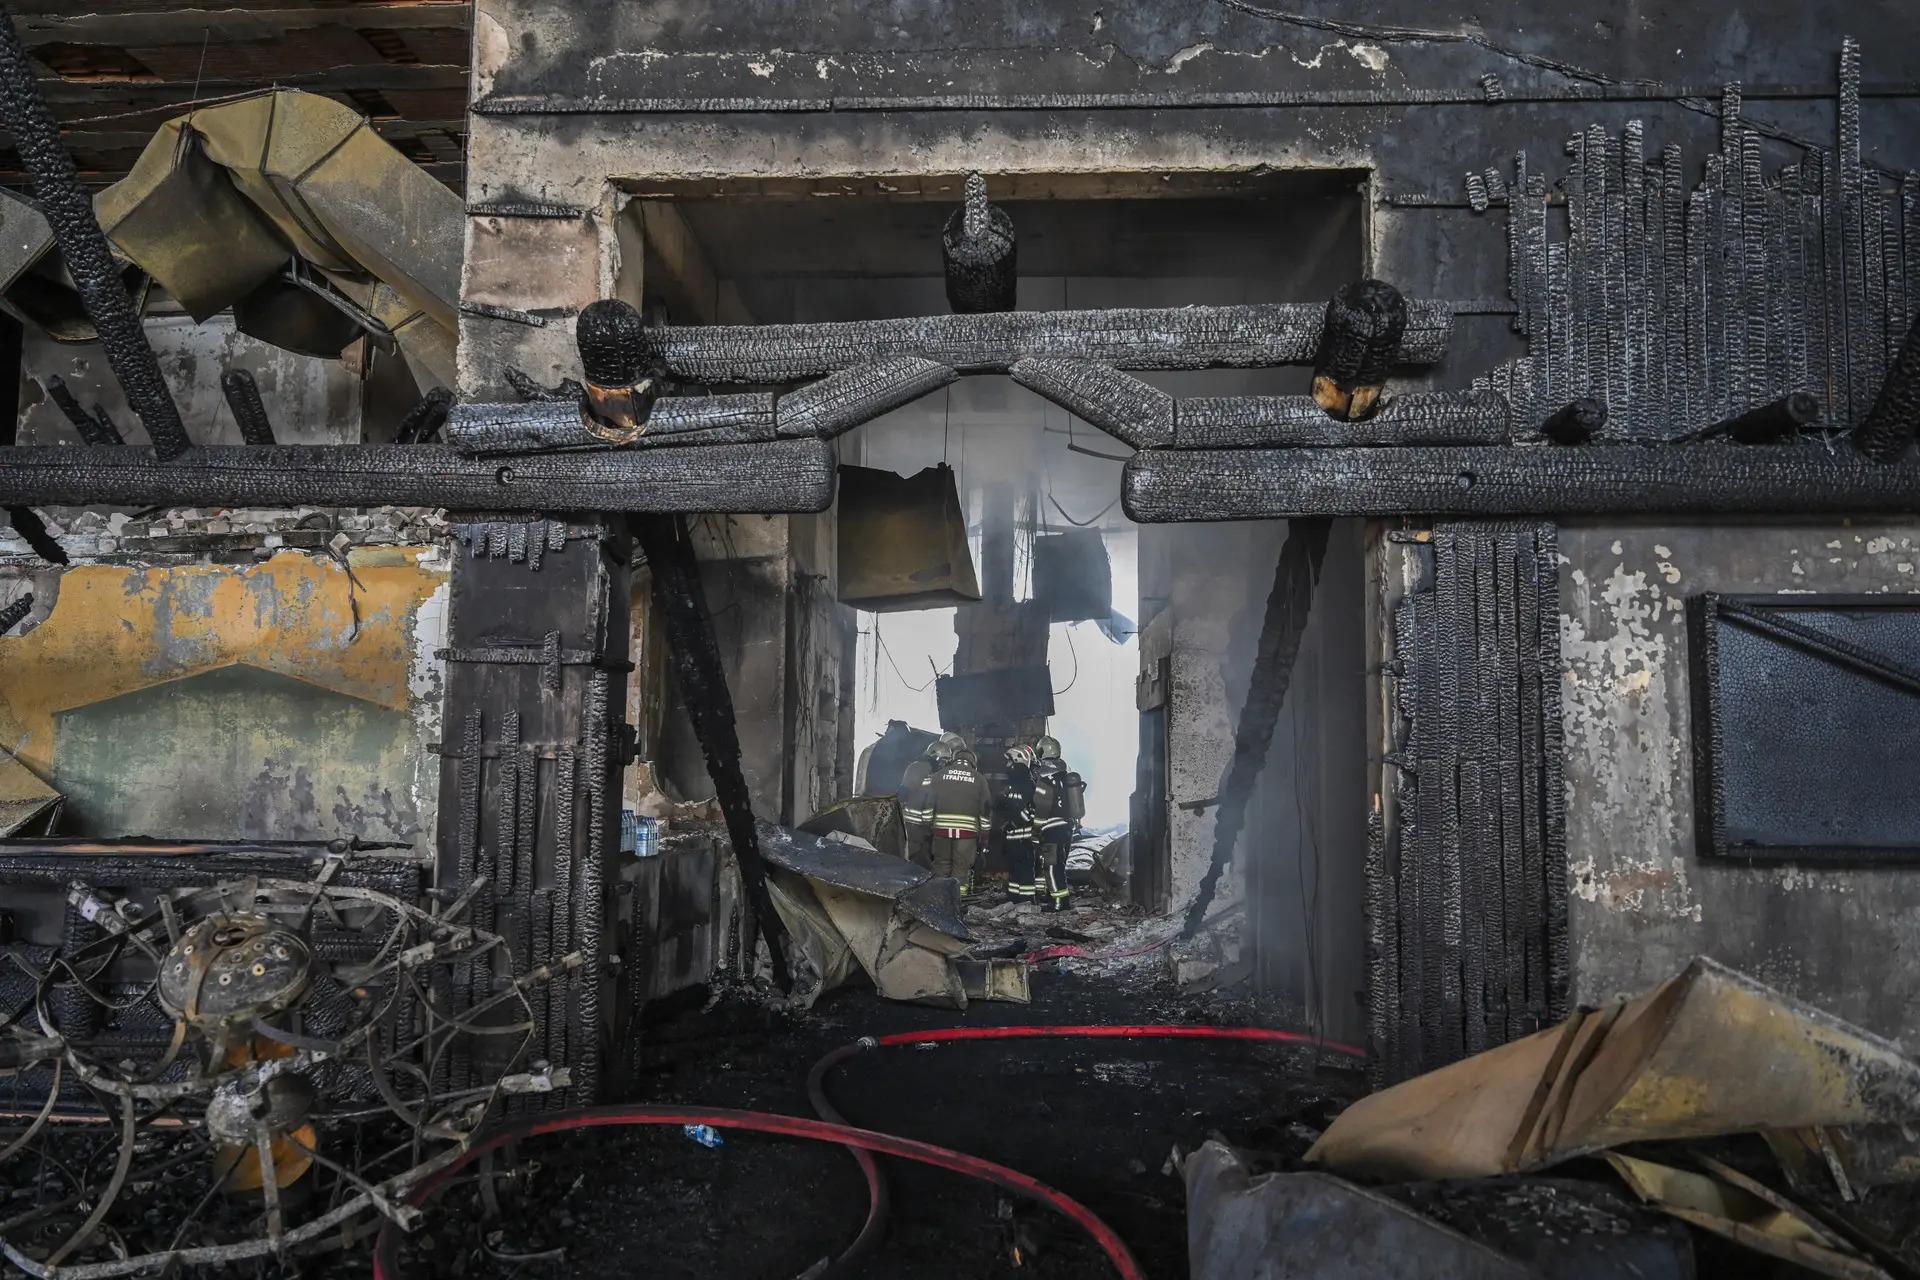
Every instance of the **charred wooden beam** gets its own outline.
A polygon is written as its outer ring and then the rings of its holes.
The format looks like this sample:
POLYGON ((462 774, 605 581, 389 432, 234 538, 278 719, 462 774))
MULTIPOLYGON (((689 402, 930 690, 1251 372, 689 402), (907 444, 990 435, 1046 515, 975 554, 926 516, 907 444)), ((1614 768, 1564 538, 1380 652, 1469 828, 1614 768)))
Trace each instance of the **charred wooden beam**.
POLYGON ((648 415, 660 389, 641 341, 645 326, 637 309, 621 299, 601 299, 585 307, 576 321, 576 340, 585 379, 585 415, 582 422, 586 429, 613 444, 631 444, 646 428, 648 415))
POLYGON ((1821 405, 1816 397, 1806 391, 1795 391, 1770 402, 1756 406, 1723 421, 1700 429, 1682 438, 1690 441, 1726 437, 1737 443, 1750 445, 1771 444, 1792 440, 1801 431, 1818 425, 1821 417, 1821 405))
POLYGON ((1136 449, 1172 444, 1175 432, 1175 400, 1169 393, 1104 365, 1092 362, 1057 358, 1029 358, 1016 362, 1010 371, 1013 380, 1081 418, 1116 439, 1136 449))
MULTIPOLYGON (((622 447, 590 429, 583 420, 584 412, 578 401, 549 400, 523 404, 461 404, 453 407, 445 428, 449 443, 464 454, 487 455, 604 450, 622 447)), ((625 447, 642 448, 750 443, 775 439, 775 402, 771 393, 663 398, 653 404, 643 433, 625 447)))
POLYGON ((781 436, 812 436, 828 439, 947 385, 959 376, 952 367, 917 356, 897 355, 850 367, 780 397, 776 409, 777 431, 781 436))
POLYGON ((784 991, 792 986, 785 951, 786 930, 770 896, 747 785, 743 774, 737 724, 723 664, 685 519, 678 515, 652 515, 634 521, 634 534, 647 560, 654 604, 666 625, 681 701, 690 715, 727 827, 744 887, 768 949, 776 981, 784 991))
POLYGON ((1898 461, 1909 449, 1920 426, 1920 315, 1909 324, 1904 340, 1866 417, 1852 435, 1852 442, 1859 453, 1877 463, 1888 464, 1898 461))
POLYGON ((34 190, 82 302, 131 407, 144 424, 160 459, 171 459, 191 447, 184 426, 94 212, 91 196, 81 185, 72 159, 60 140, 58 127, 41 95, 36 76, 9 13, 0 8, 0 94, 17 151, 34 180, 34 190))
MULTIPOLYGON (((1312 362, 1318 350, 1326 308, 1315 304, 1274 304, 1210 307, 1002 313, 760 326, 665 326, 645 330, 640 341, 669 376, 707 384, 755 384, 800 381, 893 355, 918 355, 964 372, 1005 372, 1021 359, 1032 357, 1082 359, 1120 369, 1194 369, 1214 367, 1265 367, 1312 362)), ((1446 302, 1410 302, 1397 359, 1408 364, 1430 364, 1446 353, 1452 313, 1446 302)))
POLYGON ((411 445, 426 443, 431 440, 447 421, 453 402, 453 395, 447 388, 436 386, 422 395, 408 411, 396 429, 394 444, 411 445))
POLYGON ((1372 417, 1356 423, 1331 420, 1316 400, 1309 396, 1194 397, 1178 401, 1173 446, 1182 449, 1469 444, 1507 444, 1511 435, 1510 412, 1506 398, 1493 391, 1406 392, 1391 399, 1372 417))
POLYGON ((941 234, 947 299, 954 312, 963 314, 1013 311, 1016 304, 1017 246, 1012 220, 1002 208, 989 203, 985 178, 976 171, 965 178, 963 205, 950 216, 941 234))
POLYGON ((221 375, 222 391, 239 427, 244 443, 250 446, 273 446, 276 442, 273 429, 253 375, 244 369, 230 369, 221 375))
POLYGON ((30 591, 16 598, 0 610, 0 636, 17 625, 30 613, 34 603, 34 595, 30 591))
POLYGON ((35 554, 48 563, 64 565, 70 562, 64 549, 52 535, 37 511, 26 505, 7 505, 5 512, 13 529, 35 554))
POLYGON ((1330 417, 1343 421, 1359 421, 1372 415, 1393 365, 1399 362, 1399 348, 1408 324, 1408 305, 1398 290, 1391 285, 1371 278, 1344 285, 1325 307, 1321 337, 1314 361, 1313 397, 1330 417))
POLYGON ((337 446, 217 447, 199 451, 192 465, 164 463, 148 448, 15 447, 0 449, 0 505, 230 505, 434 506, 474 510, 773 513, 822 511, 832 500, 836 461, 828 445, 819 441, 797 440, 681 449, 625 450, 578 456, 532 456, 506 463, 467 457, 447 446, 337 446))
POLYGON ((1583 445, 1592 440, 1605 426, 1607 419, 1607 408, 1605 402, 1595 397, 1579 397, 1572 400, 1548 417, 1540 428, 1541 435, 1551 443, 1564 446, 1583 445))
POLYGON ((90 413, 83 408, 62 378, 52 374, 46 380, 46 388, 57 406, 79 434, 84 443, 90 446, 115 446, 124 444, 124 440, 110 417, 96 405, 90 413))
POLYGON ((1812 440, 1775 449, 1731 449, 1715 444, 1673 445, 1603 444, 1578 449, 1437 447, 1280 450, 1144 451, 1128 462, 1123 482, 1123 506, 1130 518, 1143 523, 1334 516, 1449 515, 1807 513, 1920 511, 1920 460, 1881 465, 1829 451, 1812 440))

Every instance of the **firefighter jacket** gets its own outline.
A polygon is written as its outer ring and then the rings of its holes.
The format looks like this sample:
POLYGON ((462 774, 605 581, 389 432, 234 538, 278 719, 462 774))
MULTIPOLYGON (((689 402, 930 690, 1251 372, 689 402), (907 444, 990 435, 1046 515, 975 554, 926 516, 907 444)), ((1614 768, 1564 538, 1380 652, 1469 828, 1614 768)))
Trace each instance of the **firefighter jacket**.
POLYGON ((922 792, 928 798, 920 807, 931 810, 931 825, 936 832, 958 832, 977 835, 988 829, 990 797, 986 781, 975 765, 956 759, 932 770, 922 792))
POLYGON ((920 828, 928 825, 932 822, 931 794, 927 786, 933 769, 933 762, 923 758, 910 762, 903 772, 898 794, 902 807, 903 819, 909 828, 920 828))
POLYGON ((1033 777, 1030 767, 1022 764, 1009 764, 1003 786, 1001 805, 1004 838, 1009 841, 1031 841, 1035 835, 1030 811, 1033 792, 1033 777))
POLYGON ((1064 838, 1071 824, 1067 811, 1064 774, 1056 772, 1034 775, 1032 787, 1032 798, 1028 810, 1031 825, 1037 838, 1043 840, 1064 838))

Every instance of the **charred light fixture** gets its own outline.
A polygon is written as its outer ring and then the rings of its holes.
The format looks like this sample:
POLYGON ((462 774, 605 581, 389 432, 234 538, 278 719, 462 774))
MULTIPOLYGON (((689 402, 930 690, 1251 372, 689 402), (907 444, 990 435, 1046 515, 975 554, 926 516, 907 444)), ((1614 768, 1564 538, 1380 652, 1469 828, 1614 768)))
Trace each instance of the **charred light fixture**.
POLYGON ((948 218, 941 237, 948 304, 956 314, 1012 311, 1016 304, 1016 244, 1013 222, 1003 209, 988 202, 986 180, 976 171, 965 178, 964 204, 948 218))
POLYGON ((1323 329, 1315 360, 1312 393, 1315 400, 1330 416, 1343 421, 1363 420, 1374 414, 1407 324, 1407 304, 1397 288, 1380 280, 1366 279, 1342 287, 1327 304, 1323 329))
POLYGON ((165 891, 149 906, 74 882, 67 902, 88 924, 86 937, 46 956, 14 954, 33 987, 24 1009, 0 1011, 0 1066, 16 1071, 16 1082, 45 1088, 45 1102, 20 1134, 0 1148, 0 1181, 58 1139, 49 1120, 59 1103, 93 1099, 117 1129, 116 1157, 76 1167, 70 1199, 0 1221, 0 1255, 37 1280, 91 1280, 191 1266, 310 1254, 355 1239, 354 1224, 378 1213, 410 1229, 420 1216, 403 1205, 406 1192, 455 1160, 505 1097, 568 1087, 569 1071, 526 1060, 535 1027, 529 992, 582 963, 578 952, 524 973, 515 970, 505 939, 464 921, 476 887, 433 913, 393 894, 340 882, 328 867, 361 854, 334 853, 311 881, 257 876, 165 891), (258 1198, 257 1233, 195 1245, 191 1232, 220 1193, 258 1198), (128 1059, 125 1043, 97 1046, 90 1031, 105 1018, 147 1018, 169 1030, 142 1062, 128 1059), (493 974, 493 994, 455 1018, 434 995, 475 964, 493 974), (449 1054, 482 1054, 496 1068, 479 1088, 454 1088, 445 1081, 449 1054), (154 1216, 150 1202, 184 1177, 207 1186, 190 1213, 154 1216), (383 1153, 361 1150, 357 1126, 371 1115, 396 1126, 406 1139, 383 1153), (309 1176, 321 1183, 308 1194, 283 1197, 283 1190, 309 1176), (338 959, 355 936, 368 941, 356 960, 338 959))
POLYGON ((581 421, 592 434, 616 444, 631 444, 645 433, 648 415, 659 392, 659 379, 646 369, 642 316, 632 305, 617 299, 603 299, 590 304, 577 318, 576 339, 585 378, 585 399, 581 421))

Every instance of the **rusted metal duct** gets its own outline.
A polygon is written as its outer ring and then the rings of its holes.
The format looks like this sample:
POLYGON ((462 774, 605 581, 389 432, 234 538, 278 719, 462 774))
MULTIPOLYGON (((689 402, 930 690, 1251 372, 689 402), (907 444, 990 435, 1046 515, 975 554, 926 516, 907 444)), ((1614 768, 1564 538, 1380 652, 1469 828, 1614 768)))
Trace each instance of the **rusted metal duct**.
POLYGON ((1379 397, 1398 352, 1407 322, 1407 304, 1397 288, 1380 280, 1366 279, 1342 287, 1328 303, 1314 367, 1313 397, 1331 417, 1352 422, 1369 417, 1379 405, 1379 397))
POLYGON ((942 463, 906 478, 888 471, 848 466, 839 467, 839 599, 845 604, 876 611, 911 610, 975 602, 982 599, 953 471, 942 463))
POLYGON ((1015 233, 1011 219, 1002 208, 989 203, 985 178, 975 171, 965 179, 963 206, 951 215, 943 228, 942 245, 947 297, 955 313, 977 313, 1015 310, 1017 277, 1015 233))
POLYGON ((36 196, 128 402, 145 426, 161 460, 173 458, 191 447, 179 411, 167 387, 89 197, 79 184, 73 161, 60 140, 58 128, 39 91, 34 71, 9 14, 0 8, 0 93, 4 94, 8 126, 24 164, 33 177, 36 196))
POLYGON ((660 389, 660 380, 649 372, 643 341, 644 322, 637 309, 620 299, 601 299, 581 311, 576 324, 576 338, 585 380, 584 426, 596 436, 615 444, 630 444, 645 432, 649 414, 660 389))

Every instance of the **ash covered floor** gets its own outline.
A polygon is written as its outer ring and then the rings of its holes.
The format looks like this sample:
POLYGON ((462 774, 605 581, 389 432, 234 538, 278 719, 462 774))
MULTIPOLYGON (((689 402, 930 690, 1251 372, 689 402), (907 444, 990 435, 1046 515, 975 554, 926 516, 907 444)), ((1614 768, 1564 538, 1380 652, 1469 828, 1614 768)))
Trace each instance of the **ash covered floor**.
MULTIPOLYGON (((1220 1042, 1011 1040, 871 1051, 841 1067, 828 1086, 849 1123, 951 1147, 1011 1166, 1077 1198, 1116 1228, 1151 1276, 1186 1274, 1186 1220, 1182 1183, 1168 1161, 1174 1146, 1189 1152, 1215 1132, 1264 1149, 1297 1154, 1363 1084, 1358 1072, 1331 1064, 1316 1072, 1312 1049, 1220 1042)), ((852 1159, 842 1148, 730 1132, 716 1150, 664 1128, 589 1131, 534 1140, 520 1150, 536 1166, 527 1191, 490 1220, 473 1184, 452 1189, 405 1254, 408 1275, 787 1278, 846 1248, 864 1220, 867 1189, 852 1159)), ((747 996, 726 996, 645 1028, 636 1047, 631 1101, 699 1103, 812 1116, 805 1078, 819 1056, 860 1036, 960 1025, 1186 1022, 1300 1027, 1298 1012, 1240 992, 1184 996, 1150 963, 1097 975, 1036 971, 1030 1005, 976 1002, 966 1013, 882 1001, 864 989, 836 993, 802 1016, 774 1012, 747 996)), ((892 1205, 886 1237, 859 1274, 870 1277, 1110 1277, 1112 1268, 1091 1241, 1065 1219, 956 1174, 888 1160, 892 1205)))

